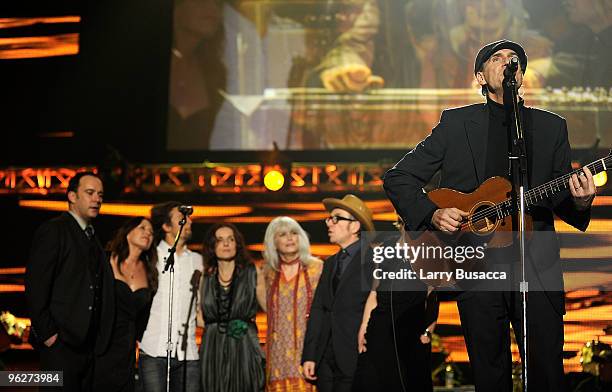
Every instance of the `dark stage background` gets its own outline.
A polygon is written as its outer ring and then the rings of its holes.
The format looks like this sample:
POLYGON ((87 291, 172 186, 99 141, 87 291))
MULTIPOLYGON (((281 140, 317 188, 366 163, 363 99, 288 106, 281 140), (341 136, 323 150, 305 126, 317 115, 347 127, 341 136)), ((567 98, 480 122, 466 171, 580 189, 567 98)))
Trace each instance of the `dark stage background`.
MULTIPOLYGON (((612 14, 611 0, 587 0, 593 5, 577 10, 575 1, 457 0, 303 1, 169 0, 27 1, 0 6, 0 117, 3 141, 0 156, 0 209, 4 220, 5 246, 0 254, 0 308, 27 320, 23 297, 23 273, 33 232, 40 223, 56 215, 63 205, 51 208, 43 202, 63 200, 64 178, 85 167, 98 169, 105 178, 106 202, 118 208, 100 215, 95 228, 105 241, 128 215, 147 214, 146 208, 127 210, 125 204, 139 205, 174 199, 199 207, 202 214, 195 218, 193 248, 197 249, 209 224, 221 220, 237 223, 258 258, 266 224, 277 215, 293 215, 310 234, 314 253, 324 258, 335 251, 327 242, 321 198, 354 193, 368 201, 374 210, 377 229, 391 230, 394 213, 380 186, 380 175, 426 134, 437 121, 441 109, 483 100, 469 78, 474 56, 480 45, 503 36, 525 43, 530 57, 526 102, 563 114, 568 120, 575 164, 584 164, 605 155, 612 144, 612 114, 610 25, 596 32, 588 28, 590 18, 612 14), (266 191, 260 177, 274 167, 282 171, 287 184, 278 192, 266 191), (334 87, 333 79, 351 76, 352 82, 342 88, 334 87), (354 48, 350 32, 363 34, 362 47, 354 48), (489 31, 495 20, 506 28, 501 31, 489 31), (224 209, 231 206, 245 209, 241 214, 224 209), (315 171, 324 179, 314 181, 315 171)), ((579 353, 585 342, 598 338, 612 344, 602 331, 612 318, 609 272, 599 272, 598 281, 584 290, 570 290, 566 318, 566 371, 580 371, 579 353)), ((591 250, 564 248, 563 263, 599 262, 612 254, 612 195, 608 184, 600 186, 591 229, 605 237, 601 247, 591 250)), ((465 382, 470 383, 470 374, 455 303, 443 302, 437 331, 442 337, 437 353, 448 353, 446 360, 463 365, 465 382)), ((8 368, 36 368, 36 355, 28 346, 14 343, 0 358, 8 368)), ((560 224, 561 237, 571 239, 575 232, 560 224)), ((265 336, 265 316, 259 315, 260 337, 265 336)))

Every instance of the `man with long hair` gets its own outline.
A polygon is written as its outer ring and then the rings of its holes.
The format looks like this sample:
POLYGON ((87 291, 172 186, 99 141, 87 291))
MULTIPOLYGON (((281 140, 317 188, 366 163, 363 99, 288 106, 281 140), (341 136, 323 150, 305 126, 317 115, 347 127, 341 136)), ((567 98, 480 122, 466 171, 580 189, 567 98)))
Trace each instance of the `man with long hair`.
MULTIPOLYGON (((198 350, 195 339, 197 296, 197 282, 192 282, 202 274, 202 255, 187 249, 187 242, 192 238, 191 220, 188 216, 177 244, 174 259, 174 269, 175 273, 172 312, 172 346, 170 369, 171 391, 199 391, 200 368, 198 362, 198 350)), ((157 292, 153 299, 148 323, 140 344, 140 374, 145 392, 160 392, 166 389, 167 350, 170 276, 163 273, 165 262, 179 232, 179 223, 183 216, 179 209, 180 203, 172 201, 154 205, 151 211, 151 218, 154 234, 154 243, 157 247, 158 269, 159 275, 157 292)))

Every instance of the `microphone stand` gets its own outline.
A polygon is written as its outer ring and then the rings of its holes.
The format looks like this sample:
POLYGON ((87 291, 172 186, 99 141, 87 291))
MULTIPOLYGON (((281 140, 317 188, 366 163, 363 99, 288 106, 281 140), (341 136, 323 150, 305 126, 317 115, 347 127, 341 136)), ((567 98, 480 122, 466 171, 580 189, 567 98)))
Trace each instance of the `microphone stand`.
POLYGON ((522 338, 523 352, 522 370, 523 392, 528 392, 528 357, 527 344, 528 340, 527 325, 527 302, 528 284, 525 274, 525 254, 526 250, 525 225, 525 213, 526 209, 525 194, 528 183, 528 172, 526 147, 518 101, 518 87, 514 72, 513 72, 508 79, 504 81, 505 86, 511 89, 515 129, 516 133, 512 138, 513 143, 512 148, 512 153, 509 158, 513 176, 515 206, 517 205, 516 200, 518 195, 518 225, 521 278, 519 288, 521 295, 523 340, 522 338))
POLYGON ((201 273, 199 270, 195 270, 192 276, 191 281, 191 289, 192 295, 190 301, 189 309, 187 313, 187 317, 186 321, 183 325, 184 329, 181 340, 181 349, 184 353, 183 364, 182 371, 183 369, 183 383, 182 388, 183 392, 187 391, 186 390, 187 378, 187 365, 186 361, 188 340, 189 322, 197 295, 201 273))
POLYGON ((187 214, 183 212, 183 216, 179 222, 179 230, 175 238, 174 244, 170 250, 169 248, 169 254, 165 261, 164 273, 169 270, 170 274, 169 275, 170 282, 169 287, 169 296, 168 300, 169 305, 168 316, 168 326, 167 349, 166 348, 167 357, 166 391, 170 392, 170 371, 171 355, 173 346, 172 339, 172 322, 173 300, 174 278, 174 264, 177 245, 187 219, 187 214))

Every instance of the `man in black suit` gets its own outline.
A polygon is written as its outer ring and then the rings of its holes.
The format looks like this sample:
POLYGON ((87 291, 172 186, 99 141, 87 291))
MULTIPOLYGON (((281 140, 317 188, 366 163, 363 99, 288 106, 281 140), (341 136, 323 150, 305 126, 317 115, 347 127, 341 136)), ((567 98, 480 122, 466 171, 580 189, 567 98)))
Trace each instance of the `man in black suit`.
MULTIPOLYGON (((508 158, 513 123, 504 86, 504 71, 512 56, 518 56, 521 70, 515 74, 520 87, 527 64, 527 56, 519 44, 504 39, 484 46, 476 57, 474 73, 488 102, 444 111, 438 124, 429 135, 385 174, 384 183, 385 191, 411 232, 432 229, 450 234, 457 232, 468 216, 468 212, 453 208, 438 208, 422 191, 437 171, 441 173, 440 186, 470 193, 491 176, 510 177, 508 158)), ((581 230, 586 230, 590 220, 590 207, 596 191, 590 171, 585 167, 579 176, 573 175, 562 185, 566 188, 553 197, 547 197, 530 208, 536 240, 528 244, 526 269, 529 283, 528 309, 529 365, 529 389, 536 391, 563 391, 563 320, 564 308, 563 283, 559 257, 559 247, 554 231, 553 212, 566 222, 581 230)), ((513 325, 517 341, 522 342, 521 295, 515 287, 508 286, 507 290, 492 292, 469 290, 458 295, 458 306, 477 391, 512 391, 509 322, 513 325)), ((523 121, 527 152, 529 189, 571 172, 571 154, 565 120, 552 113, 525 106, 522 99, 519 105, 523 121)), ((510 258, 501 258, 498 265, 515 268, 517 259, 515 254, 510 258)))
POLYGON ((95 173, 83 172, 75 175, 70 181, 67 191, 68 211, 40 226, 34 237, 26 273, 26 298, 31 318, 31 342, 40 352, 41 370, 63 370, 63 384, 66 391, 91 391, 95 352, 102 352, 108 344, 113 322, 113 275, 105 258, 104 251, 95 234, 91 222, 98 214, 103 200, 103 183, 95 173))
POLYGON ((360 231, 374 231, 372 213, 362 200, 350 194, 341 199, 325 198, 323 203, 330 215, 326 220, 330 242, 340 246, 341 250, 326 261, 313 300, 308 321, 302 356, 303 370, 305 378, 315 382, 320 392, 331 392, 350 391, 358 357, 357 337, 362 318, 363 308, 369 292, 369 287, 362 288, 361 267, 361 250, 360 231))

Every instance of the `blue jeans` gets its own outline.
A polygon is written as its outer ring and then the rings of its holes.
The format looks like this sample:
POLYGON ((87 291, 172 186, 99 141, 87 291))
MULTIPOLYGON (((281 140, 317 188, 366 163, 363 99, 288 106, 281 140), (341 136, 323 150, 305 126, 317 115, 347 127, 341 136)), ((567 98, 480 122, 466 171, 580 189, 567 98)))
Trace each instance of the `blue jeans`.
MULTIPOLYGON (((199 392, 201 387, 200 371, 200 365, 199 360, 194 360, 180 361, 175 358, 171 358, 170 367, 170 391, 177 392, 199 392)), ((139 377, 144 392, 166 392, 166 378, 167 362, 166 357, 152 357, 140 350, 139 359, 139 377)))

